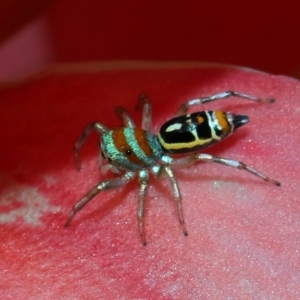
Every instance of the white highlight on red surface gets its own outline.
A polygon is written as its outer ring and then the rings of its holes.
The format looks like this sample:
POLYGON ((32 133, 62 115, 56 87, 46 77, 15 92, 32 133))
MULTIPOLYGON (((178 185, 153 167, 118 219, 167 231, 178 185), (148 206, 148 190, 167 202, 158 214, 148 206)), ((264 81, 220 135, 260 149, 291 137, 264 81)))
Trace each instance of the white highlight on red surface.
POLYGON ((59 207, 52 206, 48 198, 41 194, 37 189, 27 185, 20 184, 18 185, 14 185, 4 190, 0 195, 1 202, 0 211, 0 223, 10 223, 15 221, 19 218, 23 219, 25 223, 32 225, 37 225, 41 224, 40 218, 45 212, 50 213, 54 213, 59 211, 59 207))

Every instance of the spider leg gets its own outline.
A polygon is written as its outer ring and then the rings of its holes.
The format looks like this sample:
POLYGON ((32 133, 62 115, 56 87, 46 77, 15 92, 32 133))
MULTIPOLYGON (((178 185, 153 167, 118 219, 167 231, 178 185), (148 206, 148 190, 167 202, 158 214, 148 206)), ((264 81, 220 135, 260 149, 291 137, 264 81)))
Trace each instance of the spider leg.
POLYGON ((146 95, 145 94, 141 94, 139 97, 138 103, 137 104, 136 109, 143 109, 142 124, 142 129, 151 132, 152 120, 152 107, 150 98, 146 95))
POLYGON ((129 113, 125 108, 119 106, 115 108, 115 112, 118 116, 123 122, 126 127, 134 128, 136 127, 134 122, 131 117, 129 113))
POLYGON ((235 168, 244 170, 258 177, 267 182, 269 182, 277 186, 280 186, 280 183, 278 181, 271 179, 265 175, 251 167, 242 162, 230 159, 228 159, 208 154, 194 154, 182 158, 176 159, 174 159, 172 163, 172 167, 176 167, 183 168, 189 166, 198 161, 203 161, 212 162, 216 163, 221 164, 235 168))
POLYGON ((139 173, 139 181, 140 187, 138 197, 138 206, 137 217, 138 219, 139 229, 143 245, 146 246, 147 244, 146 238, 144 230, 144 211, 146 194, 148 189, 149 181, 149 175, 148 171, 142 169, 139 173))
POLYGON ((162 172, 166 172, 165 173, 169 179, 173 190, 173 193, 175 200, 176 201, 178 210, 180 223, 182 228, 183 233, 186 237, 188 234, 185 225, 184 217, 183 214, 182 201, 180 192, 178 184, 173 172, 170 166, 168 165, 163 165, 162 167, 161 165, 162 171, 162 172))
POLYGON ((271 103, 275 102, 275 100, 270 98, 271 99, 264 99, 256 97, 242 93, 234 91, 226 91, 217 94, 206 97, 200 98, 192 99, 182 104, 179 108, 176 114, 176 116, 185 115, 190 107, 192 106, 199 105, 210 102, 227 98, 232 97, 237 97, 253 101, 260 103, 271 103))
POLYGON ((65 227, 68 227, 76 214, 79 211, 87 204, 99 193, 104 190, 117 188, 121 187, 125 185, 134 177, 135 173, 133 172, 126 172, 123 176, 111 179, 109 179, 102 181, 88 191, 85 196, 78 201, 73 207, 69 215, 65 224, 65 227))
POLYGON ((106 165, 102 165, 100 169, 101 173, 104 175, 110 170, 113 174, 119 175, 123 172, 121 170, 114 166, 110 164, 104 164, 106 165))
MULTIPOLYGON (((76 142, 74 146, 74 150, 76 165, 78 170, 82 169, 81 168, 81 162, 79 154, 80 150, 87 139, 90 135, 93 130, 95 130, 99 136, 99 137, 108 130, 107 127, 99 123, 95 122, 94 122, 86 126, 86 127, 76 142)), ((102 160, 100 154, 99 157, 99 164, 102 164, 102 160)))

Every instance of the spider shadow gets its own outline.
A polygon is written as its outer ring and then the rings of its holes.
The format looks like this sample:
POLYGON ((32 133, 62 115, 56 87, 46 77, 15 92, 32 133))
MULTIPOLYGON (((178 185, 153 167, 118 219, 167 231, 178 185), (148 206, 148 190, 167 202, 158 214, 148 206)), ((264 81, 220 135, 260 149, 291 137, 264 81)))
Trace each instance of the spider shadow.
POLYGON ((102 202, 99 204, 88 205, 81 210, 91 210, 81 215, 81 211, 78 212, 71 225, 78 226, 78 222, 86 222, 89 220, 94 220, 92 221, 100 220, 104 218, 114 211, 115 208, 121 205, 121 204, 135 188, 135 186, 137 183, 135 179, 120 189, 109 190, 103 191, 94 197, 91 202, 95 203, 97 200, 102 202))

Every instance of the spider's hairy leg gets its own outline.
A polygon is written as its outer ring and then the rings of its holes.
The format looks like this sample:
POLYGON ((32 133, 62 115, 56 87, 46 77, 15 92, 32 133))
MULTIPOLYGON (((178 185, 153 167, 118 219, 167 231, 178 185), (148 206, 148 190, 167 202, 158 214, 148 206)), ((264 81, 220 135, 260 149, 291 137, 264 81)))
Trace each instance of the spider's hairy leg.
MULTIPOLYGON (((79 154, 80 150, 85 142, 92 132, 94 129, 99 136, 100 137, 108 130, 107 127, 97 122, 93 122, 86 126, 84 130, 76 142, 74 146, 74 150, 76 165, 78 170, 82 169, 81 168, 81 162, 79 154)), ((101 161, 99 158, 99 162, 101 161)))
POLYGON ((233 160, 207 154, 198 153, 198 154, 189 155, 185 157, 173 160, 172 165, 174 167, 179 167, 181 168, 189 166, 198 161, 203 161, 216 163, 221 164, 246 171, 260 178, 265 181, 280 187, 280 183, 276 180, 274 180, 265 175, 253 168, 240 161, 233 160))
POLYGON ((146 246, 147 244, 146 238, 144 230, 144 218, 145 204, 145 200, 148 188, 149 182, 149 175, 148 171, 142 169, 139 173, 139 183, 140 187, 138 197, 138 206, 137 215, 139 227, 139 229, 143 245, 146 246))
POLYGON ((210 102, 228 98, 231 97, 237 97, 248 100, 253 101, 260 103, 274 103, 276 99, 270 98, 260 98, 250 95, 234 91, 226 91, 217 94, 205 97, 200 98, 192 99, 182 104, 179 108, 176 114, 176 116, 185 115, 191 106, 200 105, 210 102))
POLYGON ((141 94, 139 97, 138 104, 137 102, 136 109, 143 109, 142 124, 142 129, 151 132, 152 120, 152 106, 150 98, 146 95, 145 94, 141 94))
POLYGON ((115 112, 122 121, 126 128, 127 127, 134 128, 136 127, 134 122, 131 117, 129 113, 125 108, 119 106, 115 108, 115 112))
POLYGON ((88 191, 85 196, 78 201, 73 207, 71 211, 65 224, 65 227, 71 226, 70 225, 77 212, 79 211, 85 206, 99 193, 104 190, 113 189, 121 187, 126 185, 130 180, 134 178, 135 174, 135 172, 126 172, 124 175, 119 177, 102 181, 88 191))
POLYGON ((169 179, 173 190, 173 194, 177 205, 179 216, 179 218, 183 233, 185 236, 189 236, 188 235, 185 225, 184 217, 183 215, 182 200, 178 184, 173 172, 170 166, 168 165, 163 165, 161 171, 164 172, 169 179))

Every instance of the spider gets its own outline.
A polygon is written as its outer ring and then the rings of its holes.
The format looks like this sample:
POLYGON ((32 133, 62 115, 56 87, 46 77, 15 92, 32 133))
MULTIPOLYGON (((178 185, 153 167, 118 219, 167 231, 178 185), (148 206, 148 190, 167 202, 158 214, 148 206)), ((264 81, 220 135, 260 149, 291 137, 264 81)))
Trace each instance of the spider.
POLYGON ((149 175, 150 171, 157 179, 163 175, 169 179, 177 206, 181 226, 184 236, 188 235, 185 225, 182 206, 182 199, 177 181, 173 172, 173 168, 185 168, 199 161, 212 162, 247 171, 267 182, 280 186, 279 182, 268 177, 242 162, 234 160, 196 152, 218 142, 228 136, 238 128, 249 122, 249 118, 245 115, 237 115, 219 110, 203 111, 187 114, 188 109, 193 106, 223 99, 233 96, 261 103, 273 103, 275 99, 263 99, 233 91, 227 91, 207 97, 190 100, 180 106, 174 118, 161 125, 158 135, 151 134, 151 102, 147 95, 140 95, 137 107, 143 110, 142 123, 141 128, 136 128, 135 124, 126 109, 118 106, 115 111, 122 120, 125 126, 109 129, 104 125, 94 121, 86 127, 76 143, 74 149, 77 168, 81 170, 81 163, 79 155, 80 150, 92 131, 96 131, 100 139, 101 157, 99 154, 99 165, 104 173, 110 169, 117 177, 101 181, 93 187, 74 205, 65 224, 67 228, 76 214, 99 193, 104 190, 119 188, 125 185, 137 175, 139 184, 137 216, 140 235, 143 245, 147 244, 144 228, 144 210, 146 194, 149 184, 149 175), (173 158, 172 153, 186 154, 181 157, 173 158), (103 165, 103 159, 109 163, 103 165))

